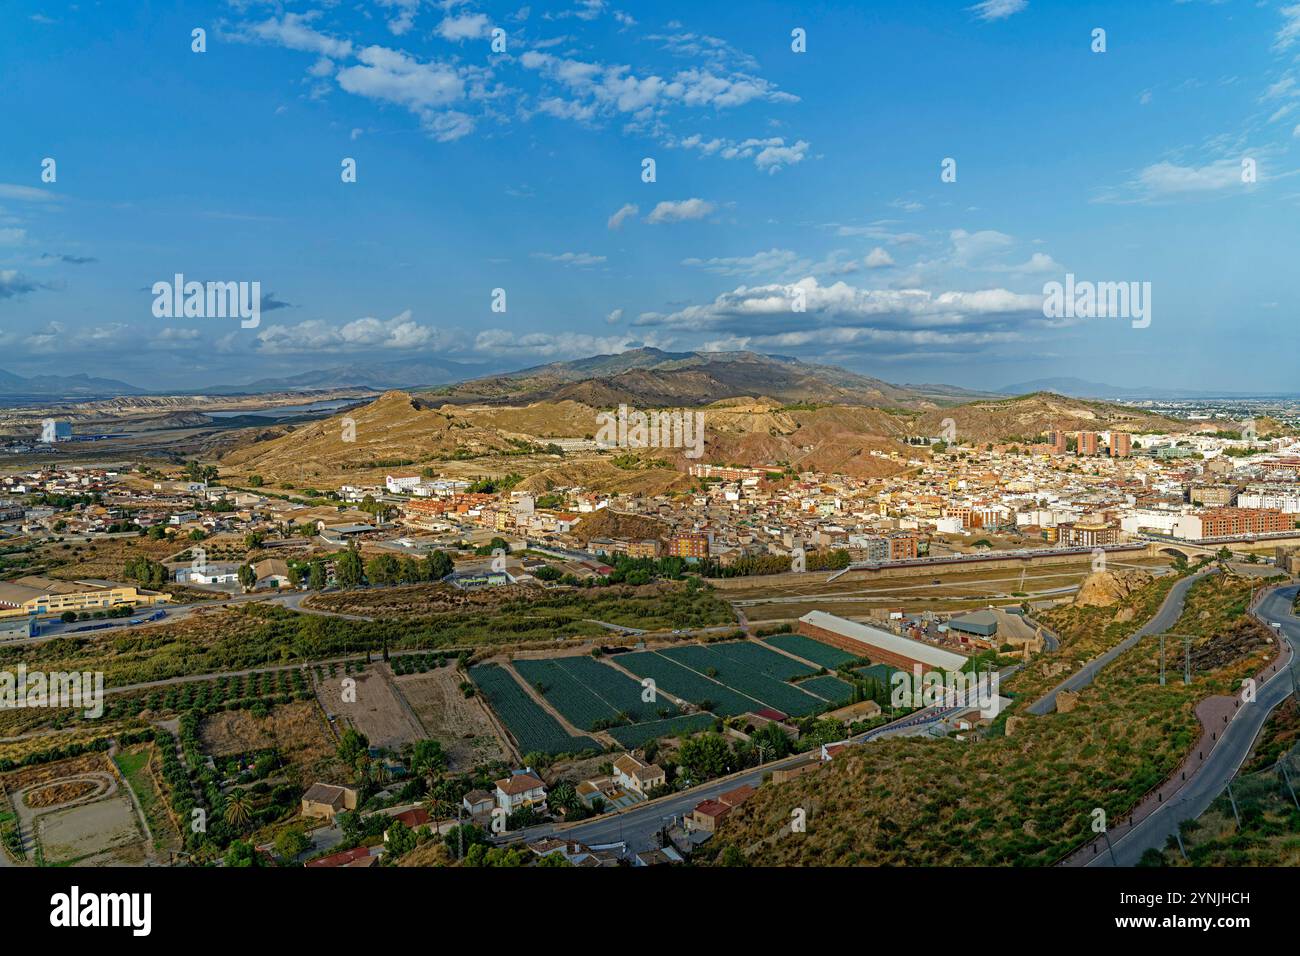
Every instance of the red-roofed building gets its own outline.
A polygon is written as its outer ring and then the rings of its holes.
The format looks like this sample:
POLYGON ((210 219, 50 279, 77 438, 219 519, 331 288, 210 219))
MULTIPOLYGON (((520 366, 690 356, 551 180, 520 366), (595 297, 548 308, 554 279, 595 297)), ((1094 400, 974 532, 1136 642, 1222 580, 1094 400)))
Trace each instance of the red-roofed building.
POLYGON ((307 862, 304 867, 313 868, 365 867, 374 865, 378 859, 379 848, 363 846, 307 862))
POLYGON ((402 822, 409 828, 413 830, 421 826, 428 825, 431 819, 429 812, 424 808, 420 807, 416 807, 399 814, 394 815, 393 820, 402 822))
POLYGON ((744 784, 732 790, 725 792, 718 797, 718 801, 730 808, 738 806, 750 797, 755 792, 755 788, 751 785, 747 784, 744 784))
POLYGON ((726 804, 716 800, 705 800, 696 807, 692 813, 689 821, 693 828, 709 832, 715 832, 717 826, 729 811, 731 807, 726 804))

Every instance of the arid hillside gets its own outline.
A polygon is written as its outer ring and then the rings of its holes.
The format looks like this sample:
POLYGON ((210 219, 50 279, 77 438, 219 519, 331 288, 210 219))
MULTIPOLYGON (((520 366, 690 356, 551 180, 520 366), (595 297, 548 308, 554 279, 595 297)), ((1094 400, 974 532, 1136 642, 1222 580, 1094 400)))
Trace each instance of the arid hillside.
POLYGON ((1033 439, 1055 428, 1067 431, 1116 429, 1136 433, 1147 431, 1183 432, 1189 430, 1185 423, 1111 403, 1070 398, 1046 392, 1001 400, 979 401, 922 414, 917 420, 915 428, 922 434, 936 435, 941 433, 943 420, 950 418, 955 422, 959 442, 983 442, 1033 439))

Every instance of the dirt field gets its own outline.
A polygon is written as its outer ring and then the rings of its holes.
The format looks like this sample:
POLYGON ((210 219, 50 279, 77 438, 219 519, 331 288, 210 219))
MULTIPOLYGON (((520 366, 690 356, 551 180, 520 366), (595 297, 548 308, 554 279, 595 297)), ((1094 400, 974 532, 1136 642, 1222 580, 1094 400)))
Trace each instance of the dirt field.
MULTIPOLYGON (((848 617, 860 617, 898 606, 910 611, 958 612, 997 603, 1050 601, 1070 598, 1082 579, 1092 572, 1089 561, 1075 564, 1045 564, 1026 567, 1023 575, 1016 569, 960 568, 949 565, 927 569, 925 574, 880 578, 850 574, 828 584, 824 573, 736 579, 722 581, 719 596, 742 608, 751 622, 792 620, 815 608, 848 617)), ((1111 560, 1112 568, 1140 567, 1153 572, 1170 566, 1168 557, 1126 557, 1111 560)))
POLYGON ((104 752, 95 752, 60 761, 32 766, 0 775, 0 781, 11 794, 37 784, 53 782, 61 779, 75 777, 90 772, 110 773, 110 768, 104 752))
POLYGON ((128 797, 120 792, 112 797, 42 815, 37 821, 37 829, 45 861, 49 863, 62 863, 84 859, 87 863, 130 862, 143 855, 143 838, 134 807, 128 797), (115 851, 111 860, 100 857, 109 851, 115 851), (92 862, 88 857, 99 857, 92 862))
POLYGON ((384 665, 375 665, 363 673, 351 676, 356 681, 354 702, 343 701, 342 681, 349 678, 341 676, 323 680, 318 686, 318 697, 327 714, 337 717, 339 731, 350 725, 367 736, 372 746, 385 747, 400 750, 403 745, 425 738, 424 732, 401 698, 394 691, 391 677, 384 665))
POLYGON ((89 795, 98 789, 95 783, 88 781, 63 781, 54 783, 26 792, 22 800, 27 807, 40 809, 77 800, 89 795))
POLYGON ((285 773, 296 777, 299 784, 306 786, 315 780, 329 775, 335 756, 335 745, 325 726, 316 704, 310 701, 297 701, 276 707, 265 717, 256 717, 246 710, 221 712, 205 719, 202 723, 200 731, 204 752, 221 757, 274 747, 286 763, 285 773))
POLYGON ((424 673, 395 678, 397 689, 406 699, 424 728, 425 735, 442 743, 449 756, 451 769, 455 771, 466 770, 485 762, 508 759, 508 751, 497 735, 478 698, 466 699, 458 686, 463 677, 454 667, 447 666, 424 673))

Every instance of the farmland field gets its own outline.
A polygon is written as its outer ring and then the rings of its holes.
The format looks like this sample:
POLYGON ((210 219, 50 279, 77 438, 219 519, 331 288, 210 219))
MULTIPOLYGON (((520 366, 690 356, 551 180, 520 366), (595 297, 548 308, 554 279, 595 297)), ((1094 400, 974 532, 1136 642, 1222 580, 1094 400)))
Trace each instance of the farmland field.
POLYGON ((513 667, 531 685, 544 687, 544 698, 575 726, 594 731, 599 724, 652 721, 676 714, 676 707, 666 699, 653 703, 642 702, 642 686, 615 670, 588 657, 565 657, 536 660, 514 660, 513 667))
POLYGON ((629 671, 641 677, 650 677, 665 691, 699 706, 709 703, 707 709, 720 716, 732 716, 760 709, 762 704, 654 651, 618 655, 618 663, 629 671))
POLYGON ((628 749, 634 749, 653 739, 661 737, 695 733, 710 729, 715 724, 715 719, 710 713, 686 714, 662 720, 613 728, 607 732, 622 746, 628 749))
POLYGON ((797 677, 807 676, 816 673, 816 669, 808 666, 756 643, 748 641, 731 641, 708 644, 708 648, 744 666, 756 669, 768 676, 781 681, 787 681, 797 677))
POLYGON ((798 634, 784 634, 770 636, 763 639, 766 643, 791 653, 801 658, 831 669, 856 660, 851 654, 817 640, 798 634))
POLYGON ((837 706, 842 706, 851 702, 853 693, 853 686, 834 676, 817 676, 802 682, 797 686, 820 697, 837 706))
POLYGON ((706 676, 715 676, 718 681, 768 706, 794 716, 804 716, 824 708, 823 702, 791 685, 768 676, 756 668, 732 659, 710 646, 687 645, 663 649, 662 655, 706 676))
POLYGON ((499 737, 485 709, 486 703, 480 696, 466 698, 459 686, 464 676, 453 667, 447 666, 396 678, 395 683, 397 689, 411 706, 428 737, 441 741, 448 755, 450 768, 455 771, 462 771, 489 762, 508 759, 508 750, 499 737))
POLYGON ((483 664, 470 669, 469 673, 472 680, 482 691, 497 714, 518 743, 520 752, 526 754, 537 751, 552 755, 602 749, 594 739, 585 736, 571 737, 558 722, 532 699, 507 671, 495 664, 483 664))

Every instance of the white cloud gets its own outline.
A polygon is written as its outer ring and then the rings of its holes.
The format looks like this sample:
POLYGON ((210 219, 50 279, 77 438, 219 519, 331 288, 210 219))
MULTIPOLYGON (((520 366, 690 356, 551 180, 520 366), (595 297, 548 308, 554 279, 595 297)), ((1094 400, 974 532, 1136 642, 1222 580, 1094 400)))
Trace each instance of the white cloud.
POLYGON ((457 42, 486 37, 490 31, 490 20, 485 14, 477 13, 467 13, 457 16, 448 16, 443 19, 437 29, 438 34, 448 41, 457 42))
POLYGON ((316 318, 292 325, 282 324, 269 325, 257 334, 259 349, 269 353, 328 351, 345 351, 371 349, 446 348, 450 343, 448 336, 435 327, 421 325, 413 320, 411 310, 405 310, 387 321, 367 316, 338 326, 316 318))
POLYGON ((986 21, 993 21, 1009 17, 1025 9, 1028 5, 1028 0, 983 0, 968 9, 976 14, 979 19, 986 21))
POLYGON ((1200 167, 1179 165, 1169 162, 1157 163, 1146 167, 1140 172, 1137 182, 1144 189, 1154 195, 1210 192, 1242 185, 1241 160, 1225 159, 1200 167))
POLYGON ((670 201, 662 201, 656 205, 645 221, 651 224, 659 224, 702 219, 714 211, 715 205, 711 202, 696 198, 686 200, 670 201))
POLYGON ((299 51, 312 52, 334 59, 346 57, 353 51, 351 41, 332 38, 311 28, 309 24, 320 17, 319 10, 303 14, 287 13, 279 20, 273 17, 260 23, 244 24, 241 34, 236 34, 236 39, 255 40, 271 43, 299 51))
POLYGON ((532 255, 537 258, 566 265, 583 267, 601 264, 606 261, 606 257, 602 255, 596 255, 584 252, 580 253, 568 252, 558 254, 538 252, 532 255))
POLYGON ((610 311, 605 318, 606 323, 612 325, 617 324, 623 317, 625 311, 621 308, 617 308, 610 311))
POLYGON ((358 58, 362 63, 338 71, 337 79, 342 89, 355 94, 398 104, 415 109, 423 109, 445 106, 460 99, 464 94, 464 82, 454 68, 437 62, 423 63, 399 51, 379 46, 370 46, 359 51, 358 58))
POLYGON ((797 253, 787 249, 772 248, 749 256, 738 257, 690 258, 682 260, 682 265, 701 269, 715 274, 732 276, 751 275, 770 275, 781 274, 797 264, 804 261, 797 253))
POLYGON ((882 247, 874 247, 867 255, 864 260, 865 265, 869 268, 882 268, 892 266, 895 262, 891 255, 882 247))
POLYGON ((394 36, 401 36, 407 33, 412 27, 421 2, 421 0, 379 0, 379 3, 383 6, 397 11, 394 17, 386 23, 390 31, 394 36))
POLYGON ((668 340, 635 339, 627 335, 601 336, 579 333, 530 333, 521 335, 506 329, 489 329, 478 334, 474 343, 474 351, 497 356, 552 359, 603 354, 616 354, 645 345, 663 346, 669 344, 668 340))
POLYGON ((698 329, 736 323, 743 327, 760 318, 777 318, 782 326, 817 318, 906 320, 911 326, 954 327, 971 324, 973 317, 1036 313, 1041 319, 1043 298, 1041 294, 1019 294, 1000 288, 971 291, 945 291, 937 294, 925 289, 876 290, 859 288, 840 281, 824 287, 812 276, 793 282, 750 287, 741 286, 716 298, 712 303, 688 307, 667 315, 646 313, 639 317, 636 324, 698 329), (792 307, 801 289, 806 311, 797 314, 792 307))
POLYGON ((1300 3, 1280 8, 1280 12, 1283 18, 1283 24, 1275 38, 1274 49, 1280 51, 1289 49, 1300 37, 1300 3))
POLYGON ((611 230, 618 230, 627 219, 636 215, 639 211, 639 206, 628 203, 620 207, 614 214, 610 216, 607 222, 607 228, 611 230))

